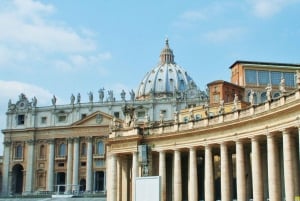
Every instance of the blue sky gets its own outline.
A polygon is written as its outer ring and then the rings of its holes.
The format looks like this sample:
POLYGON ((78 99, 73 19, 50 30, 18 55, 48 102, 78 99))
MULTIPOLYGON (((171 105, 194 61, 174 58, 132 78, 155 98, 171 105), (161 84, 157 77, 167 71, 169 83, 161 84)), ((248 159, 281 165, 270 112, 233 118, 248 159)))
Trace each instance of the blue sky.
POLYGON ((116 98, 120 99, 120 93, 123 88, 126 92, 129 99, 129 90, 136 89, 145 74, 158 64, 161 49, 167 36, 175 57, 175 61, 189 73, 201 90, 205 89, 207 83, 220 79, 229 81, 230 75, 229 66, 237 60, 243 60, 273 62, 300 63, 300 23, 299 19, 300 7, 300 0, 270 0, 182 1, 178 2, 167 0, 161 2, 155 1, 149 1, 143 2, 130 0, 126 1, 76 0, 0 0, 0 130, 5 128, 5 116, 8 100, 17 101, 20 93, 25 93, 30 100, 35 95, 38 100, 38 106, 50 105, 53 94, 58 98, 57 104, 69 103, 70 95, 81 93, 82 102, 87 102, 88 98, 87 92, 91 91, 96 95, 98 90, 103 87, 107 90, 113 90, 116 98))

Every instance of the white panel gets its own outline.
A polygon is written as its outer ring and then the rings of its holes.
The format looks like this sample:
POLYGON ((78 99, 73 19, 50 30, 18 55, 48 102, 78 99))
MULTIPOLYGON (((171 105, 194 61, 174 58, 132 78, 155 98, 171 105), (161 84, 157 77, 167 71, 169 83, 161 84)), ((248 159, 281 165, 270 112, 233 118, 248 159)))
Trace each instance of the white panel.
POLYGON ((135 187, 135 196, 136 200, 134 201, 160 201, 160 176, 152 176, 150 177, 138 177, 136 178, 135 187))

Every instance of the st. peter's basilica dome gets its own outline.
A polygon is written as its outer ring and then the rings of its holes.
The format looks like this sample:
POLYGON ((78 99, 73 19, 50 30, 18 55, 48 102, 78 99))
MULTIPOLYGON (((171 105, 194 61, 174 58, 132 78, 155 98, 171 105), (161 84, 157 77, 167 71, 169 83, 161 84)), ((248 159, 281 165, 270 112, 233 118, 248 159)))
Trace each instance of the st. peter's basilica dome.
POLYGON ((185 70, 174 62, 174 55, 172 49, 169 48, 168 38, 165 43, 165 46, 161 52, 160 57, 160 63, 149 72, 145 76, 139 86, 136 94, 136 99, 141 100, 145 99, 173 97, 175 95, 179 93, 184 93, 192 89, 196 89, 197 87, 195 83, 185 70))

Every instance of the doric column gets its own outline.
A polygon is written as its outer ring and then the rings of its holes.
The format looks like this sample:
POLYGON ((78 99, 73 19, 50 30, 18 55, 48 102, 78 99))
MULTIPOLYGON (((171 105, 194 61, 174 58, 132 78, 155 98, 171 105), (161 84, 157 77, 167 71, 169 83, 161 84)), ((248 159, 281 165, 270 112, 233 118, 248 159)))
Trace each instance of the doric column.
POLYGON ((112 154, 111 157, 111 192, 110 197, 111 195, 111 200, 109 201, 117 201, 117 158, 115 154, 112 154))
POLYGON ((9 171, 10 165, 11 146, 11 142, 9 141, 4 141, 4 145, 3 162, 3 169, 2 188, 2 192, 4 195, 8 195, 9 193, 9 186, 11 186, 11 183, 9 181, 9 171))
POLYGON ((26 178, 25 193, 28 194, 32 193, 33 191, 33 179, 34 173, 33 175, 34 168, 33 170, 34 164, 34 157, 35 159, 34 152, 34 140, 28 140, 27 143, 28 148, 27 157, 26 174, 26 178))
POLYGON ((127 164, 128 160, 127 157, 124 156, 122 159, 121 165, 122 165, 121 171, 122 173, 121 172, 122 180, 122 199, 120 200, 126 201, 128 197, 128 162, 127 164))
POLYGON ((294 149, 295 149, 294 153, 295 157, 295 164, 294 162, 295 170, 295 176, 294 180, 295 184, 295 192, 296 196, 299 196, 300 198, 300 180, 298 179, 300 176, 300 127, 298 127, 298 141, 295 141, 294 149), (298 154, 297 152, 297 148, 295 147, 298 147, 298 154))
POLYGON ((189 151, 189 175, 188 192, 188 200, 191 201, 198 201, 198 183, 197 166, 196 149, 195 147, 191 147, 189 151))
POLYGON ((166 162, 165 151, 160 151, 159 154, 159 175, 161 178, 161 201, 166 201, 166 162))
POLYGON ((294 174, 294 182, 295 192, 295 196, 299 196, 300 194, 299 190, 300 186, 299 173, 299 163, 298 158, 297 147, 298 143, 296 139, 298 138, 295 135, 294 138, 293 138, 291 147, 292 151, 293 170, 294 174))
POLYGON ((174 185, 174 201, 182 201, 182 187, 181 164, 181 154, 179 150, 177 148, 174 152, 174 185))
POLYGON ((116 158, 117 166, 117 201, 122 201, 122 160, 121 156, 120 156, 116 158))
POLYGON ((208 146, 205 146, 205 179, 204 183, 205 187, 205 201, 214 201, 214 177, 213 166, 213 162, 212 149, 210 145, 206 145, 208 146))
POLYGON ((138 177, 139 176, 138 171, 138 160, 137 151, 134 151, 132 154, 132 183, 131 181, 132 185, 132 201, 135 201, 135 181, 136 177, 138 177))
POLYGON ((91 194, 92 190, 92 165, 93 161, 92 142, 92 137, 88 137, 87 140, 87 158, 86 175, 86 192, 90 192, 91 194))
POLYGON ((264 196, 263 192, 263 177, 262 170, 261 157, 260 144, 258 140, 255 137, 251 139, 252 158, 252 173, 253 191, 253 201, 263 201, 264 196))
POLYGON ((79 146, 79 138, 77 137, 78 138, 74 138, 74 145, 73 154, 74 152, 73 157, 74 155, 73 164, 73 183, 72 181, 73 186, 72 190, 78 191, 79 189, 79 185, 78 187, 79 181, 79 157, 80 153, 79 146))
POLYGON ((73 155, 73 140, 72 138, 68 138, 67 143, 68 141, 68 148, 67 165, 67 179, 66 177, 67 183, 66 192, 69 193, 72 191, 72 171, 73 155))
POLYGON ((294 184, 294 173, 292 155, 292 151, 291 147, 292 147, 291 137, 290 132, 289 134, 287 130, 283 130, 282 135, 283 133, 283 157, 284 171, 284 175, 285 195, 285 199, 288 201, 290 200, 293 201, 295 197, 294 184))
POLYGON ((231 201, 231 192, 230 185, 231 187, 230 181, 229 174, 230 176, 229 169, 229 165, 228 152, 228 148, 225 142, 220 145, 221 157, 221 197, 222 201, 231 201))
POLYGON ((274 136, 269 134, 268 136, 267 134, 267 143, 268 163, 268 177, 269 193, 269 197, 270 201, 276 201, 281 200, 281 194, 280 179, 280 175, 278 162, 279 160, 278 149, 275 137, 274 136))
POLYGON ((47 190, 51 192, 55 191, 54 190, 54 162, 55 152, 54 143, 54 139, 50 139, 49 141, 48 139, 49 153, 48 163, 47 180, 47 190))
POLYGON ((236 176, 237 194, 237 200, 240 201, 246 201, 246 183, 245 164, 245 156, 243 142, 239 140, 236 143, 236 176))

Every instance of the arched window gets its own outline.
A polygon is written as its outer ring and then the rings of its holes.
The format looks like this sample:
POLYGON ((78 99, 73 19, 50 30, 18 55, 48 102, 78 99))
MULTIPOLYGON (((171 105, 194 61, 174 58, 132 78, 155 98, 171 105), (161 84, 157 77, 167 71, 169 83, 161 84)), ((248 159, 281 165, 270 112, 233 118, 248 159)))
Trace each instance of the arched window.
POLYGON ((275 99, 280 97, 282 95, 278 92, 276 92, 275 94, 274 92, 273 98, 275 99))
POLYGON ((261 103, 265 102, 266 100, 267 102, 267 97, 266 92, 263 92, 261 95, 261 103))
POLYGON ((100 140, 97 144, 97 151, 98 155, 104 155, 105 152, 104 147, 104 143, 101 141, 100 140))
POLYGON ((22 159, 23 157, 23 148, 21 144, 20 144, 16 146, 15 153, 15 158, 18 159, 22 159))
POLYGON ((40 154, 39 155, 40 159, 45 159, 46 156, 46 152, 45 145, 41 145, 40 148, 40 153, 39 151, 40 154))
POLYGON ((66 144, 63 143, 59 145, 59 156, 65 156, 66 154, 66 144))
POLYGON ((82 143, 81 146, 81 156, 86 156, 87 154, 87 152, 86 143, 82 143))

